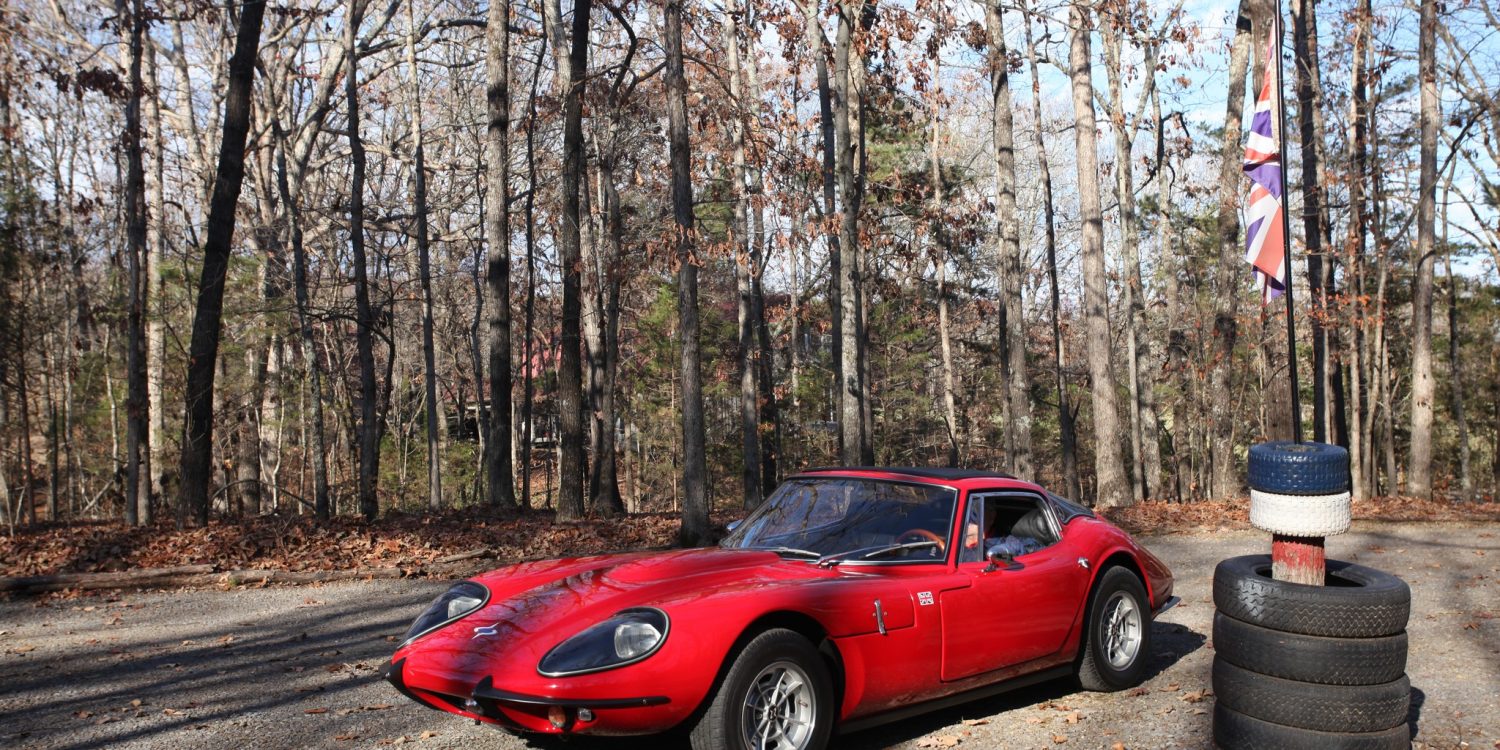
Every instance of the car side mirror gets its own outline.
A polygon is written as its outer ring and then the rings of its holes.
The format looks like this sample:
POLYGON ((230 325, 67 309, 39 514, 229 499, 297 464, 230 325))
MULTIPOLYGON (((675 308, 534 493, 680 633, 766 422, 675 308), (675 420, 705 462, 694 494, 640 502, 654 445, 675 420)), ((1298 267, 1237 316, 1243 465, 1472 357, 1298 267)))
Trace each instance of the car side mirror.
POLYGON ((743 523, 744 519, 738 519, 728 523, 726 526, 726 531, 732 532, 743 523))
POLYGON ((1015 561, 1015 557, 1011 550, 1005 545, 994 545, 987 550, 987 557, 989 565, 985 568, 985 572, 992 572, 1001 568, 1009 569, 1017 569, 1021 567, 1015 561))

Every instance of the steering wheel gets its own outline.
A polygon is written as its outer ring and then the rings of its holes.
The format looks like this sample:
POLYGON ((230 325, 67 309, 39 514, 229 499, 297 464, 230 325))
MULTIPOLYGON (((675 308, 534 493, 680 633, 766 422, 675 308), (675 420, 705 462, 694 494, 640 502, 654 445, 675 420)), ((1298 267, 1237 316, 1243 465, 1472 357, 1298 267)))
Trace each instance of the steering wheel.
POLYGON ((896 543, 903 543, 907 541, 930 541, 935 544, 939 554, 946 554, 946 544, 942 537, 931 531, 920 528, 914 528, 903 532, 895 539, 896 543))

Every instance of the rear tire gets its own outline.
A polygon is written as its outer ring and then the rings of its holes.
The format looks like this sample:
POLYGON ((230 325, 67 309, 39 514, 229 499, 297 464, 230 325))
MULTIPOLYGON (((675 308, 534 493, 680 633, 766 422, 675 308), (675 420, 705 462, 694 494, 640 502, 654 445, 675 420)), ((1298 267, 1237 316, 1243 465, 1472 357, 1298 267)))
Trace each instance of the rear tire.
POLYGON ((1105 692, 1116 691, 1137 685, 1142 681, 1149 664, 1151 625, 1149 604, 1144 586, 1136 575, 1124 567, 1113 566, 1102 573, 1091 596, 1077 671, 1078 680, 1083 689, 1105 692))
POLYGON ((759 634, 740 651, 699 720, 691 729, 690 738, 693 750, 821 750, 827 745, 834 718, 832 682, 825 662, 808 640, 791 630, 775 629, 759 634))

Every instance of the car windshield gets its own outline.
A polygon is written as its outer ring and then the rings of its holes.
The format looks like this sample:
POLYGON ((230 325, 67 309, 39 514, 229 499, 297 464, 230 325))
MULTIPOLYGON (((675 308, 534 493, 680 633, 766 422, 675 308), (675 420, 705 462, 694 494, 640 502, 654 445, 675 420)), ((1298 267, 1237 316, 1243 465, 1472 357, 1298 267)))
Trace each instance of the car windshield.
POLYGON ((725 548, 773 550, 788 556, 832 562, 924 562, 944 559, 956 501, 956 490, 932 485, 851 478, 802 478, 787 480, 720 544, 725 548))

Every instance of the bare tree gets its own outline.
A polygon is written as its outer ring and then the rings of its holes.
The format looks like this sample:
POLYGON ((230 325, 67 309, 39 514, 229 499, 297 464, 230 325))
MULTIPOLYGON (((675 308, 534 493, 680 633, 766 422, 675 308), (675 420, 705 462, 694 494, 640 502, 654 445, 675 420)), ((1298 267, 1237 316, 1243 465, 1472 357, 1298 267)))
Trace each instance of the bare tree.
POLYGON ((730 243, 733 248, 737 297, 739 396, 742 465, 741 469, 742 505, 747 510, 758 506, 764 497, 761 485, 760 446, 760 413, 758 398, 755 335, 755 321, 753 317, 752 278, 754 274, 752 252, 753 238, 749 236, 749 214, 751 209, 746 195, 749 183, 749 168, 746 163, 747 102, 744 97, 739 34, 736 9, 722 13, 721 22, 724 46, 728 60, 729 93, 733 110, 728 123, 735 177, 729 181, 731 197, 730 243))
POLYGON ((509 61, 511 0, 493 0, 486 29, 487 47, 486 63, 488 123, 486 133, 487 197, 485 225, 488 254, 486 281, 489 315, 488 326, 489 426, 485 442, 488 498, 491 505, 504 508, 516 508, 511 443, 512 398, 511 353, 509 179, 510 80, 509 61))
POLYGON ((1023 312, 1024 287, 1017 211, 1013 111, 1009 79, 1010 65, 1001 2, 990 0, 985 6, 994 155, 998 205, 997 249, 1001 328, 1001 353, 1006 392, 1006 440, 1008 469, 1017 476, 1032 477, 1031 453, 1031 410, 1026 357, 1026 339, 1023 312))
POLYGON ((559 260, 562 267, 563 289, 561 332, 561 355, 558 377, 561 453, 557 514, 560 521, 579 518, 584 514, 583 481, 584 464, 583 405, 581 354, 581 225, 586 218, 580 209, 580 197, 584 181, 584 149, 582 123, 582 100, 587 71, 591 0, 579 0, 575 3, 564 103, 564 125, 561 229, 559 239, 559 260))
POLYGON ((678 335, 680 343, 680 387, 683 458, 682 481, 683 488, 682 523, 678 542, 686 547, 707 543, 710 535, 708 511, 704 417, 700 359, 697 264, 694 248, 694 223, 690 144, 688 139, 687 88, 683 62, 681 0, 666 0, 663 39, 666 55, 666 73, 669 146, 675 246, 674 258, 678 268, 678 335))
POLYGON ((1304 235, 1308 268, 1308 281, 1312 311, 1310 318, 1313 354, 1314 441, 1328 442, 1332 424, 1328 401, 1333 381, 1341 381, 1332 365, 1329 328, 1327 322, 1329 312, 1329 287, 1333 274, 1331 258, 1325 251, 1324 236, 1326 229, 1326 170, 1323 163, 1323 141, 1321 123, 1322 93, 1316 31, 1316 3, 1312 0, 1298 0, 1292 5, 1298 101, 1297 108, 1300 140, 1304 235))
POLYGON ((186 422, 181 460, 181 489, 177 521, 181 525, 190 511, 199 525, 208 523, 213 421, 213 396, 222 319, 224 291, 237 205, 245 171, 244 156, 249 127, 251 91, 265 5, 265 0, 247 0, 240 8, 234 51, 229 63, 229 85, 225 100, 222 137, 209 212, 207 236, 189 352, 186 394, 186 422))
MULTIPOLYGON (((439 411, 434 342, 433 298, 429 241, 428 193, 425 158, 425 143, 422 112, 424 105, 421 95, 421 76, 416 49, 417 30, 413 2, 407 2, 408 34, 406 48, 407 62, 412 78, 412 139, 414 198, 414 238, 418 253, 419 281, 422 291, 422 337, 424 384, 424 407, 426 427, 428 468, 428 508, 435 510, 442 508, 442 459, 439 442, 439 411)), ((499 201, 503 204, 505 192, 502 188, 499 201)), ((509 20, 502 19, 501 26, 505 26, 509 20)), ((508 462, 508 451, 502 457, 508 462)))
POLYGON ((1413 259, 1415 271, 1413 291, 1412 376, 1410 454, 1407 470, 1407 491, 1410 496, 1427 497, 1432 496, 1432 443, 1433 405, 1436 390, 1432 362, 1432 314, 1434 287, 1436 195, 1437 185, 1437 140, 1441 114, 1437 88, 1436 49, 1437 0, 1422 0, 1420 11, 1419 57, 1420 115, 1420 171, 1418 191, 1417 241, 1413 259))
POLYGON ((838 363, 839 421, 843 461, 849 465, 872 463, 871 436, 864 431, 864 387, 860 364, 864 356, 864 331, 861 313, 861 279, 859 261, 859 215, 863 193, 864 145, 861 111, 864 103, 862 87, 864 58, 855 42, 856 28, 865 15, 866 0, 840 0, 833 93, 839 195, 843 204, 839 245, 839 302, 840 358, 838 363))
POLYGON ((1230 57, 1228 94, 1219 173, 1217 235, 1219 255, 1214 288, 1214 361, 1208 389, 1214 412, 1210 446, 1211 475, 1209 492, 1212 498, 1228 498, 1237 495, 1242 485, 1234 455, 1234 426, 1238 420, 1234 415, 1231 373, 1235 366, 1234 351, 1239 332, 1237 319, 1244 269, 1239 217, 1242 178, 1240 152, 1243 107, 1250 48, 1249 0, 1241 0, 1230 57))
POLYGON ((124 143, 127 159, 125 198, 128 279, 127 354, 127 410, 125 518, 129 525, 140 523, 140 506, 145 505, 148 520, 150 499, 149 471, 143 471, 143 461, 150 457, 144 452, 149 430, 145 351, 145 272, 143 268, 147 253, 147 224, 142 135, 142 100, 145 94, 142 74, 143 42, 148 26, 143 0, 116 0, 116 10, 127 39, 126 65, 128 90, 125 103, 124 143))
POLYGON ((1061 311, 1056 250, 1056 216, 1052 181, 1043 128, 1044 117, 1040 87, 1037 48, 1032 32, 1033 15, 1026 2, 1022 0, 1021 7, 1025 20, 1023 26, 1031 84, 1033 106, 1037 122, 1034 132, 1034 143, 1042 191, 1044 232, 1050 295, 1050 316, 1052 332, 1053 366, 1058 412, 1060 448, 1063 480, 1070 497, 1077 498, 1081 496, 1081 487, 1078 473, 1076 428, 1067 390, 1062 342, 1061 311))
POLYGON ((1130 489, 1119 448, 1118 437, 1121 433, 1110 347, 1107 278, 1104 259, 1102 213, 1098 180, 1097 141, 1090 50, 1091 21, 1089 8, 1079 2, 1069 7, 1072 32, 1069 62, 1075 123, 1075 141, 1082 229, 1084 308, 1086 323, 1086 354, 1090 373, 1095 440, 1096 504, 1105 508, 1122 507, 1131 503, 1130 489))

